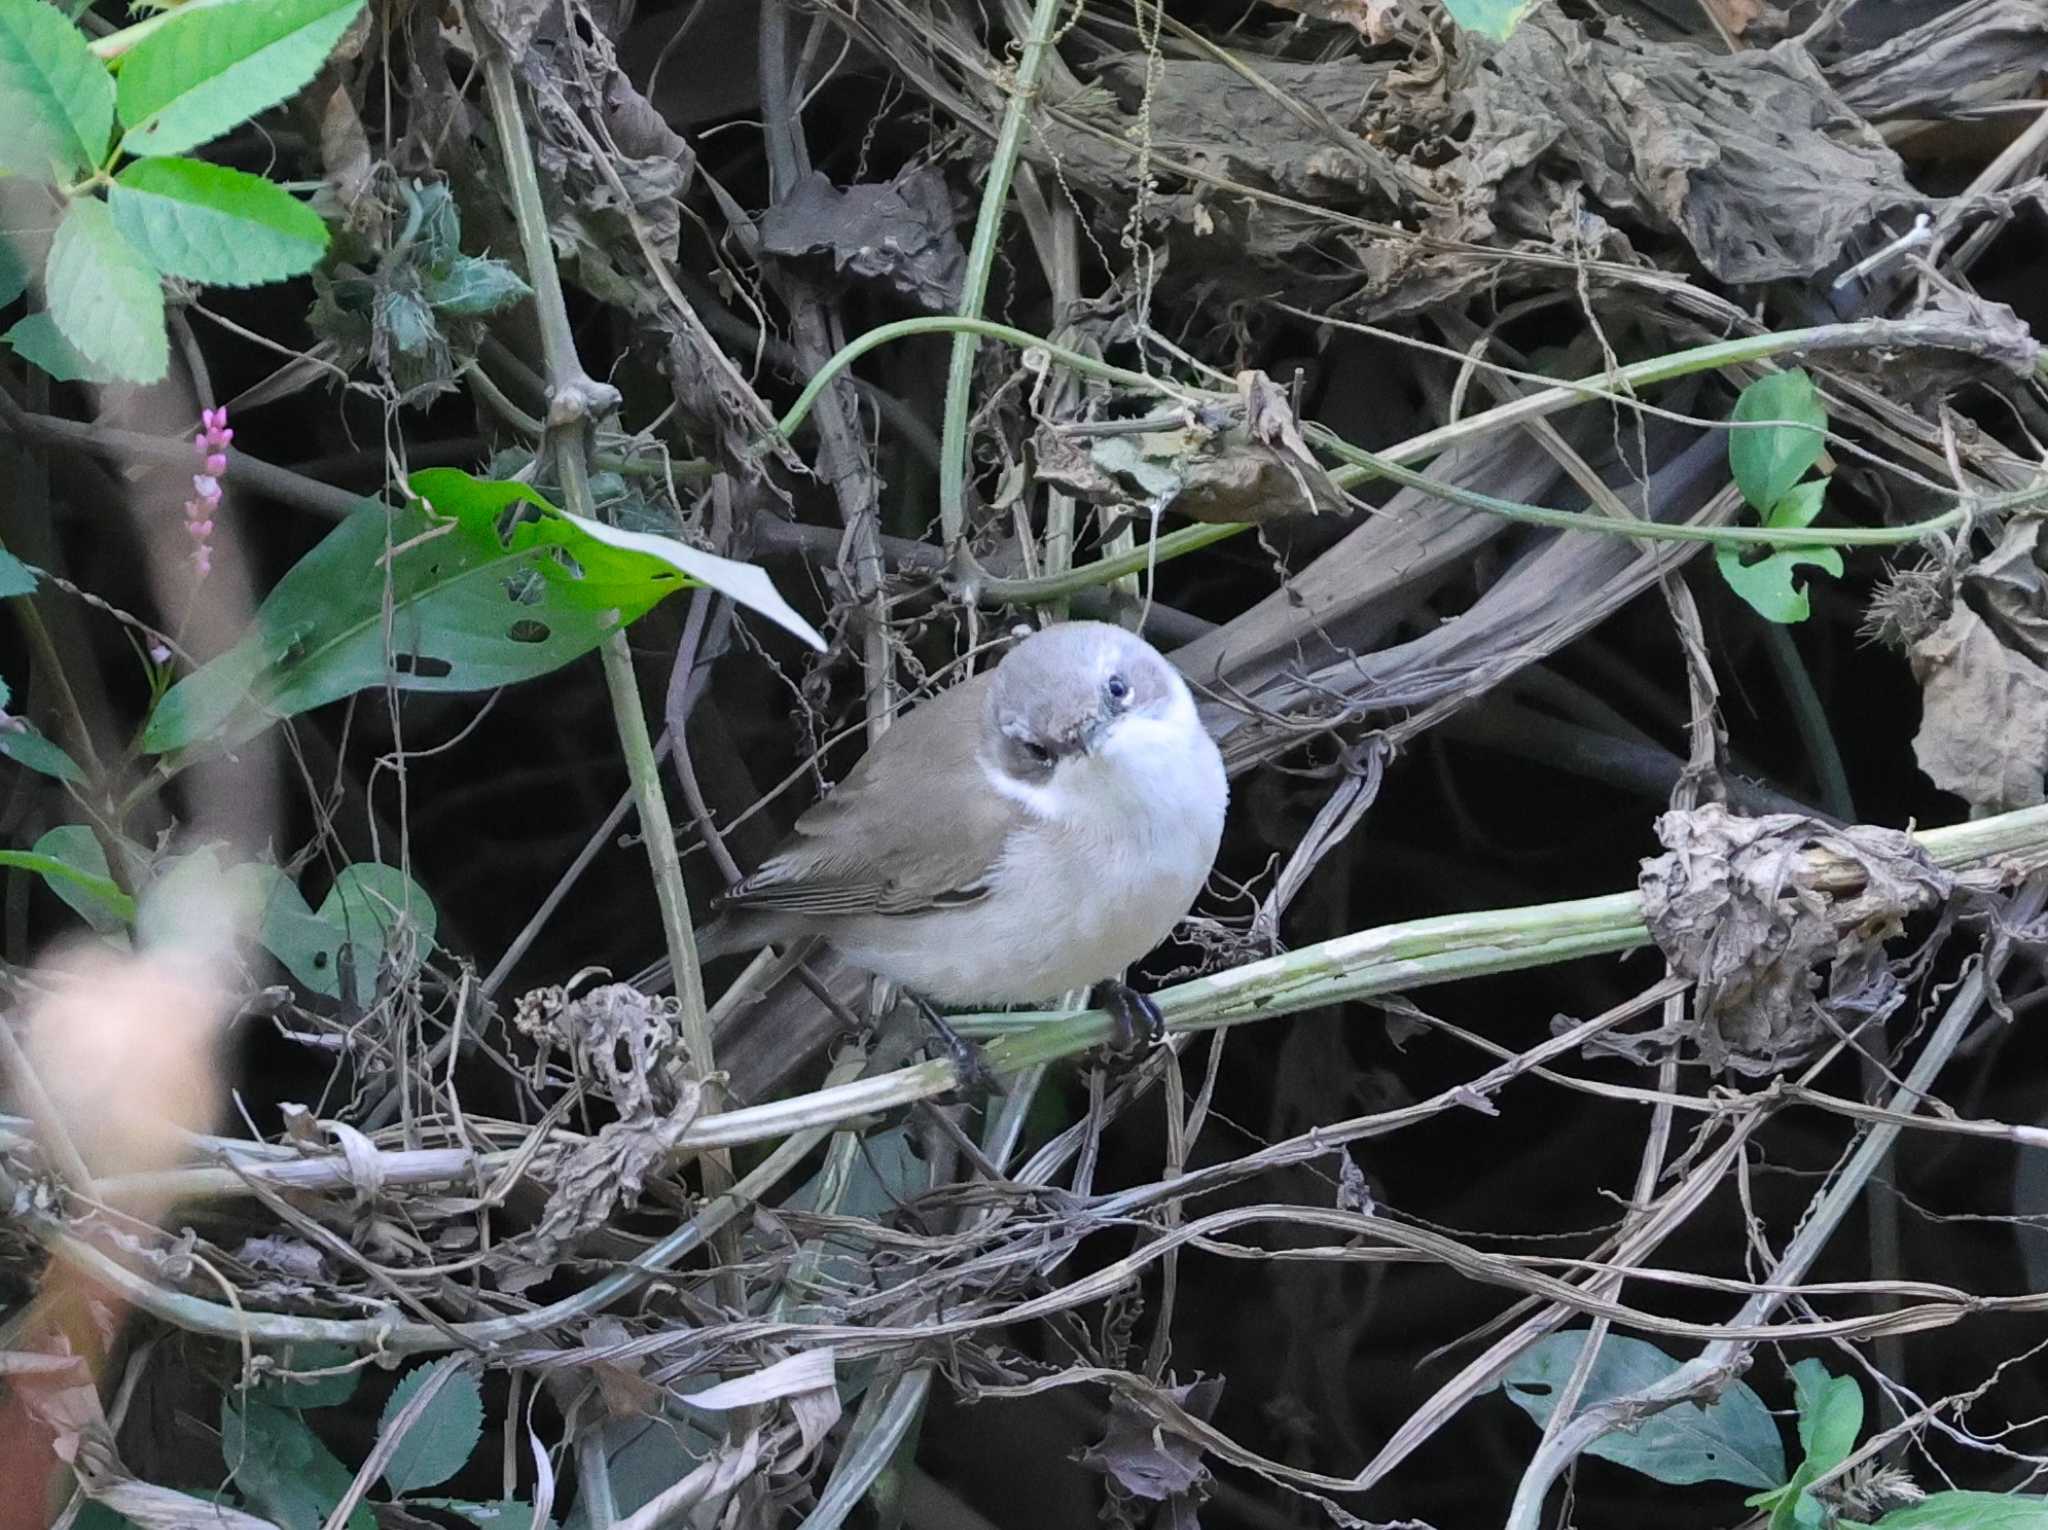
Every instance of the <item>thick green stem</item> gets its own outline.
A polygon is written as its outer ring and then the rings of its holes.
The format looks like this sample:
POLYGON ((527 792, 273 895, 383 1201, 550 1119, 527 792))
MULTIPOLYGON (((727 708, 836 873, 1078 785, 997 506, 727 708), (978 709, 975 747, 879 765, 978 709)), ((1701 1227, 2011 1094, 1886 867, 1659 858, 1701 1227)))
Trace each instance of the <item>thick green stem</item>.
MULTIPOLYGON (((1050 44, 1060 0, 1036 0, 984 185, 975 233, 969 251, 958 313, 965 319, 979 319, 984 303, 1011 184, 1028 126, 1031 100, 1050 44)), ((965 531, 965 489, 972 372, 980 335, 973 329, 956 331, 950 362, 942 426, 939 484, 939 508, 942 534, 948 550, 960 543, 965 531)))

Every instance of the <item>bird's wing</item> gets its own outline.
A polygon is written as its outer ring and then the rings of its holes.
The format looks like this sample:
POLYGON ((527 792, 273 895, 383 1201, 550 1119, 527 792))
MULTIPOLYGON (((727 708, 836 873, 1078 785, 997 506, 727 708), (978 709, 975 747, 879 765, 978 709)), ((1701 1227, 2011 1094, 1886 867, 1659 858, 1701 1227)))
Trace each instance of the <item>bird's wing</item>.
POLYGON ((984 674, 952 688, 903 716, 830 794, 801 817, 792 835, 755 872, 726 894, 725 905, 737 909, 829 916, 914 914, 971 903, 988 894, 988 878, 1020 816, 1016 805, 985 784, 977 755, 989 677, 984 674))

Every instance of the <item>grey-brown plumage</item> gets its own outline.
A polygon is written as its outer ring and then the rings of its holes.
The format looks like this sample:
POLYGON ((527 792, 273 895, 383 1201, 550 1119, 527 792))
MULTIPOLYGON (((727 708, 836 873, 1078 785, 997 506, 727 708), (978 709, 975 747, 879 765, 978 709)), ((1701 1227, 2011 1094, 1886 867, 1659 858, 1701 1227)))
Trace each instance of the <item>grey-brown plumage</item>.
POLYGON ((1198 723, 1192 698, 1173 668, 1144 641, 1107 624, 1076 621, 1026 637, 992 670, 952 688, 904 715, 760 868, 726 896, 721 917, 697 936, 703 959, 805 935, 823 936, 851 960, 940 1002, 1025 1003, 1112 978, 1160 940, 1192 902, 1213 862, 1228 792, 1219 755, 1198 723))

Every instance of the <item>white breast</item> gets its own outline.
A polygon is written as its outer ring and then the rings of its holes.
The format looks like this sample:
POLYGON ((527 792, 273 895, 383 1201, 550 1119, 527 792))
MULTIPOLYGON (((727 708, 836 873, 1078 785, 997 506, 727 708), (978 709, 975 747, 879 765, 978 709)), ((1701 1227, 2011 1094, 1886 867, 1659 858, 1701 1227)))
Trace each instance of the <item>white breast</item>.
POLYGON ((1229 791, 1220 755, 1197 721, 1192 701, 1183 688, 1164 718, 1125 717, 1096 753, 1063 762, 1051 784, 1030 789, 998 775, 990 783, 1027 807, 1026 823, 1011 835, 988 897, 970 906, 912 918, 853 920, 833 938, 848 958, 948 1005, 1034 1003, 1117 976, 1163 940, 1198 895, 1215 860, 1229 791))

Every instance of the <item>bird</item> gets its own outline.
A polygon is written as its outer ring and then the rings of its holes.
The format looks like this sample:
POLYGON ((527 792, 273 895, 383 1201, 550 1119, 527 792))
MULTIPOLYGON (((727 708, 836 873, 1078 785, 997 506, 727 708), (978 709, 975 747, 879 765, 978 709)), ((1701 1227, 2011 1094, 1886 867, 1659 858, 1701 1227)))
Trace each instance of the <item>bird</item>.
POLYGON ((1223 762, 1183 678, 1153 645, 1111 623, 1069 620, 1032 631, 988 669, 908 711, 797 824, 778 848, 720 899, 718 916, 695 935, 700 960, 820 936, 853 965, 892 981, 919 1003, 949 1041, 956 1040, 933 1007, 1030 1005, 1084 988, 1116 1019, 1123 1045, 1162 1034, 1157 1005, 1124 984, 1123 973, 1169 935, 1205 886, 1220 844, 1230 792, 1223 762))

